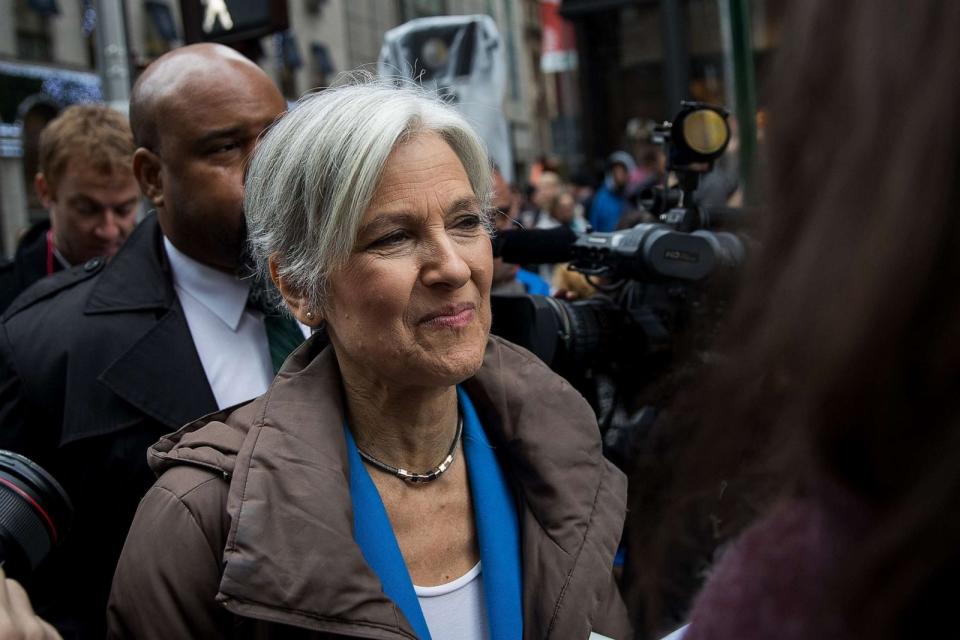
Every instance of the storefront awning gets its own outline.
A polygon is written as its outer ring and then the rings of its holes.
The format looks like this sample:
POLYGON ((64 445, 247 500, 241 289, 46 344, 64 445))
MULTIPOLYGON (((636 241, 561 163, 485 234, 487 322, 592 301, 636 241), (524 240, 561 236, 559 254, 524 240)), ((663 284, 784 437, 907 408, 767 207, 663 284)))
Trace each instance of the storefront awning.
POLYGON ((11 124, 17 122, 21 116, 24 105, 31 102, 42 101, 61 106, 82 102, 96 102, 102 100, 102 96, 99 77, 94 73, 43 65, 10 61, 0 61, 0 122, 11 124))

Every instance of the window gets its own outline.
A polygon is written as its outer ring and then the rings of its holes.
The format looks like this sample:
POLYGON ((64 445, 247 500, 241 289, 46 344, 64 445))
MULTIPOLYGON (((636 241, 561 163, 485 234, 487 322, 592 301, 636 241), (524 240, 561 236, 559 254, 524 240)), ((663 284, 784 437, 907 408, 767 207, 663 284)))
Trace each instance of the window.
POLYGON ((48 16, 58 13, 55 2, 46 2, 22 0, 16 0, 15 5, 16 43, 17 55, 20 59, 27 60, 48 62, 52 60, 52 50, 48 16))

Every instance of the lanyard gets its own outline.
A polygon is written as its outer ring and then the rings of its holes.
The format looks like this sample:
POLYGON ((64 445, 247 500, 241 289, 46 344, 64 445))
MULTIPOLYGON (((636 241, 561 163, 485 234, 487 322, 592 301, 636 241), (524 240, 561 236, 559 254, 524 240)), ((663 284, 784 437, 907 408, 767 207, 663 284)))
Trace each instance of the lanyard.
POLYGON ((54 273, 54 252, 53 235, 52 228, 46 232, 46 274, 50 275, 54 273))

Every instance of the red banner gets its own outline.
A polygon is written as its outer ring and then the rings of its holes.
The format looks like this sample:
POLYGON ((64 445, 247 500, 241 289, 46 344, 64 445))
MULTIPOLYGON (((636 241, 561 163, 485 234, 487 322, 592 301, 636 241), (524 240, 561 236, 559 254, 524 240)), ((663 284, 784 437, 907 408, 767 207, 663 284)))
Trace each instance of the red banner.
POLYGON ((544 73, 553 73, 569 71, 575 69, 577 65, 577 56, 574 29, 572 25, 561 16, 559 12, 561 0, 540 0, 540 11, 542 26, 543 40, 541 56, 541 68, 544 73))

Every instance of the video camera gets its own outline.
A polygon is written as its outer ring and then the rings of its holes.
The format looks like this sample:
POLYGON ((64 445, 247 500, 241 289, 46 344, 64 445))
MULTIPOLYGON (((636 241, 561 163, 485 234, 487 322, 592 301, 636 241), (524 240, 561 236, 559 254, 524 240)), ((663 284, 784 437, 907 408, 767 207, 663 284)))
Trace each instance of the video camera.
POLYGON ((706 209, 697 205, 694 195, 702 175, 710 171, 729 143, 728 112, 720 107, 685 101, 676 118, 657 127, 656 137, 666 147, 668 172, 663 184, 646 195, 642 204, 660 222, 639 224, 633 228, 606 233, 577 234, 565 227, 534 231, 513 230, 502 232, 494 239, 494 253, 512 264, 568 263, 567 268, 585 275, 598 292, 587 299, 571 301, 535 295, 493 296, 493 333, 526 347, 573 384, 592 403, 604 431, 611 424, 620 399, 633 395, 667 367, 679 343, 698 343, 697 337, 688 334, 693 326, 710 330, 723 306, 721 293, 732 280, 728 276, 745 260, 745 242, 734 231, 739 227, 740 213, 735 208, 706 209), (677 178, 674 185, 667 183, 671 172, 677 178))

